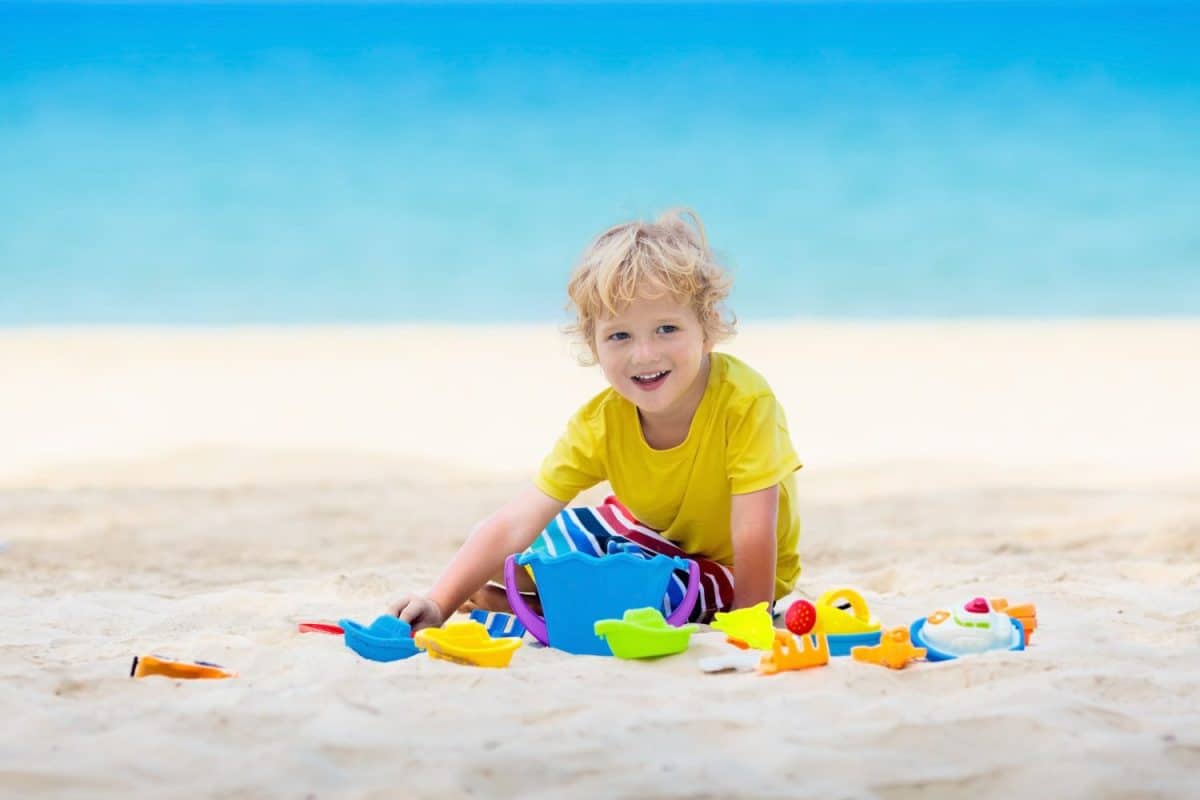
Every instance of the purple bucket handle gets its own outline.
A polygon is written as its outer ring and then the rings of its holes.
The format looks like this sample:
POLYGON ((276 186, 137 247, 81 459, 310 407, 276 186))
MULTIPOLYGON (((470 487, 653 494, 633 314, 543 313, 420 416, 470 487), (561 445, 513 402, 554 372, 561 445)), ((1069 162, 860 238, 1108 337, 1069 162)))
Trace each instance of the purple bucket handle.
POLYGON ((510 606, 520 622, 524 625, 528 632, 543 645, 549 645, 546 623, 544 617, 539 616, 529 607, 517 588, 516 575, 516 555, 510 555, 505 559, 504 570, 505 591, 510 606))
MULTIPOLYGON (((511 608, 520 621, 534 638, 544 645, 549 645, 547 627, 544 617, 538 615, 532 610, 516 587, 516 555, 508 555, 504 565, 505 592, 511 608)), ((700 573, 698 565, 694 560, 688 560, 689 579, 684 597, 679 605, 666 620, 668 624, 677 627, 686 624, 698 598, 699 592, 700 573)))
POLYGON ((678 607, 666 619, 667 623, 673 626, 678 627, 688 622, 689 618, 698 598, 699 591, 700 573, 696 560, 688 560, 688 570, 689 574, 688 585, 683 599, 678 607))

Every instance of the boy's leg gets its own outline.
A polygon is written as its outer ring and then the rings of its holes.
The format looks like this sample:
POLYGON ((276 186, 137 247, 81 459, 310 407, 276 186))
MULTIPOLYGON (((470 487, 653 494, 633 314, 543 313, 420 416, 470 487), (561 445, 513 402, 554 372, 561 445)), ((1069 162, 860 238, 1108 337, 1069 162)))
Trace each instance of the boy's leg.
MULTIPOLYGON (((687 553, 655 530, 638 521, 615 497, 609 497, 602 506, 595 509, 595 514, 613 534, 636 544, 648 553, 690 559, 696 563, 700 572, 699 595, 688 619, 693 622, 710 622, 715 612, 731 610, 734 599, 734 579, 732 570, 717 562, 687 553)), ((665 614, 669 614, 684 598, 689 577, 689 570, 676 570, 668 586, 663 608, 665 614)))
MULTIPOLYGON (((730 569, 714 561, 695 556, 685 556, 698 564, 700 585, 696 602, 689 616, 689 622, 710 623, 717 612, 728 611, 732 609, 734 578, 730 569)), ((668 587, 664 608, 666 613, 682 602, 690 576, 688 570, 676 570, 668 587)))
MULTIPOLYGON (((525 552, 544 552, 552 556, 572 552, 601 557, 605 555, 611 542, 631 542, 647 553, 686 558, 696 562, 700 571, 699 597, 690 615, 691 621, 709 622, 717 611, 730 610, 733 602, 733 575, 730 569, 714 561, 686 553, 653 529, 639 522, 612 496, 599 506, 566 508, 555 517, 525 552)), ((509 611, 502 575, 492 584, 481 590, 478 607, 492 610, 509 611)), ((664 612, 668 614, 683 600, 689 577, 688 570, 676 570, 664 596, 664 612)), ((518 591, 536 597, 536 588, 527 571, 521 570, 517 572, 518 591)))
POLYGON ((550 522, 539 536, 525 552, 530 553, 542 552, 553 557, 570 552, 578 552, 600 558, 607 553, 608 543, 616 537, 612 531, 597 520, 598 507, 570 507, 564 509, 550 522))

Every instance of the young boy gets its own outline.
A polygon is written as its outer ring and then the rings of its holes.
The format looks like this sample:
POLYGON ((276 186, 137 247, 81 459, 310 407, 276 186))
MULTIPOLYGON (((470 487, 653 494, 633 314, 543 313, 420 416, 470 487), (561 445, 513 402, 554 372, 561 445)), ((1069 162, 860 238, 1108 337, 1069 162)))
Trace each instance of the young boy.
MULTIPOLYGON (((712 257, 699 217, 689 211, 667 213, 653 223, 630 222, 608 229, 588 247, 570 280, 567 292, 578 318, 573 328, 610 385, 575 413, 531 484, 477 526, 426 595, 408 595, 391 604, 390 610, 418 629, 440 625, 463 604, 508 611, 503 591, 488 581, 500 581, 505 557, 529 549, 558 553, 576 549, 602 558, 610 540, 630 541, 645 551, 692 558, 701 569, 701 592, 691 618, 707 622, 715 612, 775 601, 791 590, 801 569, 796 548, 800 529, 793 474, 801 466, 791 444, 784 413, 765 380, 740 360, 712 350, 715 344, 733 334, 733 324, 723 318, 721 306, 731 287, 731 279, 712 257), (578 493, 607 479, 615 494, 599 507, 565 509, 578 493)), ((686 572, 672 581, 663 605, 668 611, 682 599, 686 572)), ((522 592, 536 591, 528 575, 520 574, 522 592)))

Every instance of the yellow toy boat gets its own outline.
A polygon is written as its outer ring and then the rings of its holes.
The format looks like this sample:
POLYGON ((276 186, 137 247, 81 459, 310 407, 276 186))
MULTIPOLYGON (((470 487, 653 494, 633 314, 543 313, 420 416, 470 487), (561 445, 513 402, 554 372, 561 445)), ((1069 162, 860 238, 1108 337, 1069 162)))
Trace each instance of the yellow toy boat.
POLYGON ((926 649, 911 646, 910 631, 904 627, 895 627, 884 633, 879 644, 874 646, 856 646, 851 649, 851 656, 858 661, 885 666, 891 669, 902 669, 912 661, 926 658, 926 649))
POLYGON ((775 636, 775 631, 770 614, 767 610, 767 602, 762 602, 752 607, 728 612, 717 612, 710 626, 725 633, 732 639, 737 640, 755 649, 768 650, 772 648, 775 636))
POLYGON ((441 628, 427 628, 420 631, 413 637, 416 646, 427 651, 430 657, 468 665, 496 668, 508 667, 515 650, 522 644, 520 639, 510 637, 495 639, 489 636, 485 627, 480 622, 470 621, 448 624, 441 628))
POLYGON ((820 633, 802 635, 798 637, 799 641, 789 631, 776 630, 773 637, 772 652, 762 657, 757 669, 760 674, 769 675, 784 671, 798 670, 829 664, 830 654, 827 638, 824 634, 820 633))

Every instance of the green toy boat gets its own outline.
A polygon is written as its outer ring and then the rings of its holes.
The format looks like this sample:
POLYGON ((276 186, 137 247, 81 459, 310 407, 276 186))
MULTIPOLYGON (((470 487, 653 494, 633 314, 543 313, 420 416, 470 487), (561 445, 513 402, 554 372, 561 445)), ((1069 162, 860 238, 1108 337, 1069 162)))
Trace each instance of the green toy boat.
POLYGON ((626 610, 622 619, 607 619, 597 621, 594 625, 595 634, 604 639, 615 656, 626 659, 639 659, 656 658, 682 652, 687 649, 691 635, 699 628, 697 624, 687 624, 677 627, 669 626, 660 611, 653 607, 626 610))

